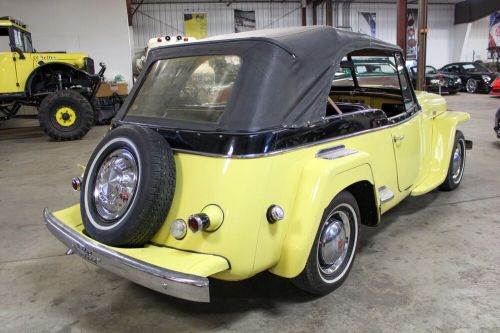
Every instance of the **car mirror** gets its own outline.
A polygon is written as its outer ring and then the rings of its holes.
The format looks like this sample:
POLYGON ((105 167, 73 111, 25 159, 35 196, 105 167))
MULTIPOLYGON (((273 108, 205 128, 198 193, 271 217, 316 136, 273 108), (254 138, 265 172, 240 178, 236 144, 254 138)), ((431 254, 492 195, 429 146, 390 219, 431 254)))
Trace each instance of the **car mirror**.
POLYGON ((15 52, 19 54, 19 58, 23 60, 25 59, 25 56, 23 52, 20 48, 16 46, 12 46, 13 53, 14 52, 15 52))

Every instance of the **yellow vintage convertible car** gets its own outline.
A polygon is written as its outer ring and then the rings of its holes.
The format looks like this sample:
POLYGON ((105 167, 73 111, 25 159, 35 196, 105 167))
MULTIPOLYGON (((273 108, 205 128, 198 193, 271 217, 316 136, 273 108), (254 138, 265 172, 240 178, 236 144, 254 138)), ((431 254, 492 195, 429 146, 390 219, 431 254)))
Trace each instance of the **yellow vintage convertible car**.
POLYGON ((162 293, 194 301, 209 302, 209 278, 234 281, 245 279, 265 270, 292 281, 306 291, 320 295, 328 293, 341 285, 352 267, 358 245, 360 224, 376 226, 384 213, 409 196, 418 196, 437 188, 448 191, 458 187, 463 177, 467 149, 473 146, 456 127, 469 119, 469 114, 448 111, 445 99, 433 94, 413 91, 399 47, 363 35, 321 26, 246 32, 210 38, 196 43, 152 50, 138 81, 113 123, 112 128, 92 154, 82 178, 73 179, 73 187, 80 192, 80 203, 57 212, 44 211, 45 223, 52 234, 68 247, 68 251, 109 271, 162 293), (360 76, 362 68, 353 64, 375 59, 390 65, 380 75, 360 76))

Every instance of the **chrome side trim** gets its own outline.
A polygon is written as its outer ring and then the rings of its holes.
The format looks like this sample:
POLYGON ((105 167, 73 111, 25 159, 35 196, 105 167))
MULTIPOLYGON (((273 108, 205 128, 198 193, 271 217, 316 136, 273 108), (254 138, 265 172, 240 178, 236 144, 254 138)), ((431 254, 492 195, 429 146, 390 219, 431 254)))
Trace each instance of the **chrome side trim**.
POLYGON ((316 154, 316 158, 321 158, 331 160, 347 156, 358 153, 358 151, 345 148, 345 146, 343 145, 338 145, 336 146, 335 146, 319 150, 316 154))
POLYGON ((391 201, 394 197, 394 193, 389 189, 385 186, 382 186, 378 188, 379 195, 381 204, 387 203, 387 202, 391 201))
POLYGON ((44 221, 49 231, 60 241, 68 247, 68 252, 73 252, 91 263, 103 268, 108 271, 151 289, 164 294, 187 300, 201 302, 210 302, 209 286, 209 282, 208 278, 178 272, 159 267, 133 258, 115 251, 101 244, 83 236, 68 227, 60 221, 46 208, 44 210, 44 221))

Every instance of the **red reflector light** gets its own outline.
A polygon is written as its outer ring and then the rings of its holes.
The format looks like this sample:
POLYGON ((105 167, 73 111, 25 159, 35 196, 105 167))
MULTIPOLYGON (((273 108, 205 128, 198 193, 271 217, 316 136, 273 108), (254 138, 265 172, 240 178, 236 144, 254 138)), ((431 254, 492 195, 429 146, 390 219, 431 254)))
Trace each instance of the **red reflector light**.
POLYGON ((160 38, 161 37, 157 38, 157 42, 161 42, 163 40, 160 38))
POLYGON ((186 36, 184 39, 185 43, 186 42, 189 40, 186 36))
POLYGON ((195 214, 191 215, 188 219, 188 225, 194 234, 195 233, 201 230, 206 230, 210 225, 210 220, 207 214, 203 213, 198 213, 200 214, 195 214))
POLYGON ((188 225, 190 229, 194 232, 195 232, 199 231, 200 226, 196 217, 192 215, 192 216, 189 217, 188 221, 188 225))

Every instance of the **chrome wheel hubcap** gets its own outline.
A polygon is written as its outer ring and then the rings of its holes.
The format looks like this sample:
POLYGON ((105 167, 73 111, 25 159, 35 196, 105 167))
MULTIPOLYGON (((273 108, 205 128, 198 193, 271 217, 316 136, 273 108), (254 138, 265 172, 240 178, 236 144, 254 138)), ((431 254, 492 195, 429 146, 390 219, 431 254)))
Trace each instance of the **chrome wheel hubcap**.
POLYGON ((320 239, 318 252, 319 266, 320 270, 325 274, 330 275, 336 272, 344 261, 347 255, 350 241, 350 227, 348 215, 344 212, 339 210, 332 213, 325 224, 320 235, 320 239))
POLYGON ((126 149, 117 149, 108 155, 103 162, 97 174, 93 193, 94 201, 98 213, 104 220, 113 220, 122 217, 131 203, 137 185, 138 175, 137 163, 131 152, 126 149))
POLYGON ((460 141, 456 143, 455 149, 453 155, 452 173, 452 177, 455 183, 456 182, 460 180, 463 168, 463 148, 461 143, 460 141))

